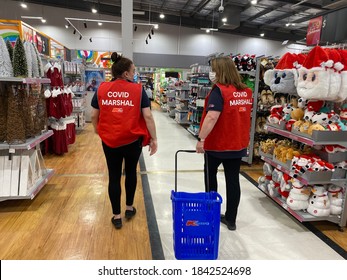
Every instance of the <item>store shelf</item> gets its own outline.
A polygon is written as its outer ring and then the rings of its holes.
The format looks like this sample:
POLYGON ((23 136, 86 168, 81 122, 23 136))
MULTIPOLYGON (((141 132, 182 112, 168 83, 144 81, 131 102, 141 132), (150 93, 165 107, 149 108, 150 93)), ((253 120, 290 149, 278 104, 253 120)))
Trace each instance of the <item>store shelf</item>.
POLYGON ((16 149, 25 150, 29 150, 35 147, 35 146, 43 141, 52 135, 53 135, 53 131, 52 130, 48 130, 40 135, 40 136, 33 138, 27 139, 25 143, 21 144, 0 144, 0 150, 16 149))
POLYGON ((203 110, 203 107, 198 106, 198 107, 190 105, 188 105, 188 108, 194 110, 203 110))
MULTIPOLYGON (((284 173, 285 173, 291 177, 294 177, 294 172, 290 171, 287 167, 279 163, 268 157, 261 156, 261 159, 284 173)), ((331 184, 332 182, 331 175, 329 180, 309 180, 302 176, 296 176, 296 180, 297 179, 302 183, 305 185, 325 184, 331 184)), ((336 183, 342 182, 342 183, 346 181, 347 180, 335 180, 336 183)), ((312 172, 314 173, 318 175, 324 174, 321 172, 312 172)), ((326 171, 324 173, 331 173, 333 172, 326 171)), ((321 177, 324 178, 324 176, 321 177)))
POLYGON ((198 136, 198 133, 195 132, 189 128, 187 128, 187 131, 191 133, 192 135, 197 136, 198 136))
POLYGON ((54 170, 52 169, 46 169, 46 174, 38 180, 34 186, 30 189, 28 190, 28 194, 25 196, 14 196, 0 197, 0 201, 10 200, 19 199, 33 199, 47 183, 52 177, 54 174, 54 170))
POLYGON ((347 147, 347 131, 338 131, 339 137, 338 139, 332 137, 334 134, 334 132, 328 131, 313 131, 312 136, 312 138, 290 132, 267 124, 264 128, 268 131, 271 132, 278 134, 291 139, 311 146, 318 145, 340 145, 346 147, 347 147))
POLYGON ((251 70, 253 71, 239 71, 239 74, 246 74, 254 76, 256 76, 256 70, 251 70))
POLYGON ((0 77, 0 82, 12 82, 28 84, 39 84, 37 83, 45 84, 49 84, 51 83, 50 79, 46 78, 29 78, 11 77, 0 77))
POLYGON ((175 120, 178 124, 185 125, 189 125, 193 123, 189 121, 182 122, 184 121, 177 121, 175 118, 175 120))
POLYGON ((287 205, 285 200, 280 197, 271 197, 268 193, 257 186, 256 187, 270 198, 293 216, 295 218, 299 221, 302 222, 323 221, 330 221, 334 223, 339 223, 340 221, 339 217, 337 216, 331 216, 317 217, 313 216, 306 212, 302 211, 295 211, 293 210, 287 205))

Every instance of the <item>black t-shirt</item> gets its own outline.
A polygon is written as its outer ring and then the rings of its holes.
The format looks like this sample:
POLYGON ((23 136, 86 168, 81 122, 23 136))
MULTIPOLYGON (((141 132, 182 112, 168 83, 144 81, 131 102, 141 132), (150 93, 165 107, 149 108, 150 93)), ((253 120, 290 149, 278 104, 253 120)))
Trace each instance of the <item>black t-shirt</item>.
MULTIPOLYGON (((212 90, 210 94, 209 99, 207 106, 206 111, 217 111, 222 112, 224 103, 220 88, 216 86, 212 90)), ((210 151, 206 151, 208 154, 217 158, 226 159, 241 158, 247 155, 247 149, 242 149, 244 150, 236 151, 226 151, 218 152, 210 151)), ((229 140, 232 141, 232 139, 229 140)))
MULTIPOLYGON (((150 101, 146 93, 142 87, 142 93, 141 104, 141 108, 145 108, 150 107, 150 101)), ((96 91, 92 99, 91 104, 92 107, 99 110, 100 109, 99 107, 97 95, 97 91, 96 91)))

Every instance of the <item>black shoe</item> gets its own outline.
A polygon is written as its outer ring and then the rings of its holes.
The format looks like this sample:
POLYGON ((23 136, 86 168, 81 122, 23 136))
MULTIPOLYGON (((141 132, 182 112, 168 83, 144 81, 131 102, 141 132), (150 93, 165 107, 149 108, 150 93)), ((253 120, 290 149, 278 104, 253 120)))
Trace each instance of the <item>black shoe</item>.
POLYGON ((121 218, 115 219, 113 216, 111 220, 111 221, 113 225, 114 225, 116 229, 121 229, 122 227, 122 220, 121 218))
POLYGON ((134 207, 133 206, 133 210, 126 210, 125 213, 125 218, 130 219, 134 216, 135 216, 136 212, 136 208, 134 207))
POLYGON ((236 224, 234 223, 232 223, 226 220, 225 215, 222 214, 220 217, 220 219, 221 223, 225 224, 229 230, 233 231, 236 230, 236 224))

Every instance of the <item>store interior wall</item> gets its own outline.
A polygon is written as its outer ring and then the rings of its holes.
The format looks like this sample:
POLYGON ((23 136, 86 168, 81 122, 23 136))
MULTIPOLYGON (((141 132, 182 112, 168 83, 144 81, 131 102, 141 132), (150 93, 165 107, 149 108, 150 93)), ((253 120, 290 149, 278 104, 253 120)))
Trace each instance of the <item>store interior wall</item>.
MULTIPOLYGON (((154 24, 159 23, 159 29, 155 30, 151 40, 146 45, 145 40, 150 30, 150 26, 139 26, 133 36, 134 48, 134 59, 136 56, 144 60, 153 61, 155 55, 158 55, 156 61, 161 61, 163 65, 148 64, 148 66, 175 67, 179 67, 177 64, 173 65, 171 61, 178 61, 175 59, 170 59, 163 60, 161 55, 170 55, 174 58, 181 56, 205 57, 212 53, 221 52, 228 54, 233 53, 250 54, 270 56, 280 56, 287 52, 300 52, 305 46, 294 44, 282 46, 282 42, 269 40, 261 38, 253 38, 242 36, 215 32, 208 34, 202 30, 164 24, 158 19, 150 22, 154 24), (148 55, 148 59, 145 58, 148 53, 153 55, 148 55)), ((121 51, 122 45, 121 24, 109 24, 105 23, 100 28, 96 22, 87 22, 88 28, 84 28, 83 21, 73 21, 84 36, 80 41, 78 33, 74 35, 71 27, 67 29, 65 27, 66 22, 64 18, 67 17, 120 21, 120 18, 94 14, 90 13, 41 5, 29 4, 26 10, 22 9, 19 5, 20 1, 1 0, 2 7, 0 10, 0 18, 5 19, 10 19, 21 20, 56 40, 70 49, 77 49, 103 51, 121 51), (40 20, 22 19, 21 15, 36 16, 42 16, 48 20, 44 25, 40 20), (88 40, 92 37, 92 43, 88 40)), ((146 65, 144 62, 139 64, 146 65)), ((134 20, 134 23, 140 21, 134 20)))

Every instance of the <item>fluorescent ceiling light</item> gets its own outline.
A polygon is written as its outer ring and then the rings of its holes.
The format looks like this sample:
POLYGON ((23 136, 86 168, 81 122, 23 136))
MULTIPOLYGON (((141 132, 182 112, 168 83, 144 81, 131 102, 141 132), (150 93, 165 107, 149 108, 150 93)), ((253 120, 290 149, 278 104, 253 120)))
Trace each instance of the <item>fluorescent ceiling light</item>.
POLYGON ((282 45, 286 45, 289 41, 290 40, 286 40, 282 42, 282 45))
POLYGON ((143 11, 135 11, 134 9, 133 14, 136 15, 145 15, 145 12, 143 11))
POLYGON ((199 28, 202 30, 206 30, 204 31, 210 30, 207 32, 212 31, 218 31, 218 29, 214 28, 199 28))
POLYGON ((41 16, 21 16, 21 18, 30 19, 37 19, 41 20, 44 18, 41 16))
POLYGON ((21 7, 26 9, 27 8, 27 4, 23 3, 20 4, 21 7))
POLYGON ((98 12, 97 9, 93 8, 91 9, 92 13, 97 13, 98 12))
POLYGON ((255 5, 256 3, 257 5, 257 0, 251 0, 251 4, 255 5))
POLYGON ((98 25, 101 26, 104 24, 102 22, 98 22, 98 25))
POLYGON ((46 23, 46 19, 42 18, 41 21, 42 23, 46 23))
POLYGON ((261 33, 260 36, 263 37, 266 35, 263 33, 261 33))
POLYGON ((159 17, 162 19, 166 18, 165 17, 165 16, 162 12, 159 17))

